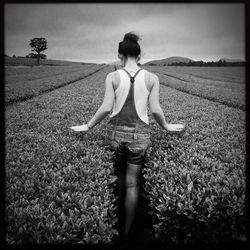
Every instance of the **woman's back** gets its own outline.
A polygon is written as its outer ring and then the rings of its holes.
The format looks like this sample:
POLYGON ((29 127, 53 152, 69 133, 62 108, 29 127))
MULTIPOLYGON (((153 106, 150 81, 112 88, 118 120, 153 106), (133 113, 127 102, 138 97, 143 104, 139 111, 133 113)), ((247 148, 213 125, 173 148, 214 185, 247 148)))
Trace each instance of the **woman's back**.
POLYGON ((94 116, 88 123, 83 126, 70 127, 77 131, 87 131, 97 124, 108 115, 113 108, 111 116, 110 125, 107 130, 107 139, 109 142, 110 148, 114 153, 115 171, 118 175, 119 203, 120 212, 119 219, 125 215, 125 220, 120 220, 123 229, 119 233, 127 235, 133 222, 136 212, 139 189, 140 178, 139 177, 141 169, 144 166, 146 150, 150 144, 150 135, 149 122, 147 112, 148 102, 152 114, 156 121, 165 129, 169 131, 181 131, 184 127, 180 125, 167 124, 159 102, 159 80, 157 76, 142 68, 134 78, 133 77, 139 69, 138 64, 140 57, 141 50, 138 41, 139 37, 131 33, 127 33, 119 44, 118 55, 124 68, 108 74, 105 81, 105 91, 103 103, 94 116), (126 191, 121 187, 125 184, 126 191))
MULTIPOLYGON (((147 70, 143 69, 145 73, 145 80, 144 78, 145 84, 149 92, 151 92, 152 86, 153 88, 153 83, 152 78, 155 77, 156 77, 156 75, 147 70)), ((120 75, 118 69, 115 71, 111 73, 113 73, 113 77, 114 89, 115 90, 117 89, 120 83, 120 75)), ((132 76, 140 69, 141 69, 140 67, 136 68, 130 68, 124 67, 132 76)))
POLYGON ((114 79, 115 101, 112 114, 111 115, 111 123, 122 126, 135 127, 137 122, 143 128, 149 124, 148 115, 147 116, 148 97, 150 92, 150 88, 148 82, 146 84, 146 76, 149 72, 145 70, 138 67, 139 68, 133 71, 125 68, 120 69, 114 72, 114 79), (132 76, 134 81, 130 82, 132 76), (135 74, 130 74, 133 72, 135 74))

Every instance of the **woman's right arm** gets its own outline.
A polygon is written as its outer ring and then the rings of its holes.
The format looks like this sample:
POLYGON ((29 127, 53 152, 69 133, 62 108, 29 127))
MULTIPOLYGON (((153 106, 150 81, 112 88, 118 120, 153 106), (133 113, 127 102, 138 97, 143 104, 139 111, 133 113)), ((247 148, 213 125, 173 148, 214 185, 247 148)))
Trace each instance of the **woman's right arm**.
POLYGON ((150 82, 152 82, 153 86, 150 93, 149 98, 149 104, 152 115, 159 125, 169 132, 177 133, 181 132, 185 130, 185 125, 179 124, 169 124, 166 122, 164 114, 160 106, 159 99, 159 80, 157 75, 150 73, 150 82))
POLYGON ((154 118, 159 125, 163 128, 167 130, 168 130, 167 121, 166 123, 165 117, 159 102, 159 80, 157 75, 150 73, 150 82, 152 82, 153 86, 150 93, 149 98, 149 104, 150 110, 154 118))

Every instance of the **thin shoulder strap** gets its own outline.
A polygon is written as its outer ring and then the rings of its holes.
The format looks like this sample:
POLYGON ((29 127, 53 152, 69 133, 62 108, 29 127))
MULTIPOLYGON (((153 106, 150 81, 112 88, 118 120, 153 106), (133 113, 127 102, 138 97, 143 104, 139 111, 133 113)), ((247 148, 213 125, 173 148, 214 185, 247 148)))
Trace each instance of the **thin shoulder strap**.
POLYGON ((136 72, 134 76, 131 76, 131 75, 126 69, 122 68, 122 70, 123 70, 127 73, 130 78, 130 82, 133 83, 134 83, 135 78, 142 69, 141 68, 136 72))

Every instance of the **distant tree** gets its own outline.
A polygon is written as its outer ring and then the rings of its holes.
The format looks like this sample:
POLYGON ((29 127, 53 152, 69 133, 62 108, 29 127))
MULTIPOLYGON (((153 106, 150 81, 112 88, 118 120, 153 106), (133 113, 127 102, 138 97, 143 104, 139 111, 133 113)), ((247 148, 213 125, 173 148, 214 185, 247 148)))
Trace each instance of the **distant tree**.
MULTIPOLYGON (((30 53, 24 57, 29 58, 36 58, 37 60, 38 55, 34 53, 30 53)), ((48 57, 46 55, 41 53, 40 56, 41 59, 45 59, 48 57)))
POLYGON ((214 67, 221 66, 245 66, 245 62, 227 62, 224 60, 220 60, 215 62, 213 61, 203 62, 205 61, 199 60, 201 61, 197 61, 181 62, 174 62, 170 64, 167 65, 172 66, 210 66, 214 67))
POLYGON ((16 55, 15 54, 11 57, 16 58, 16 55))
POLYGON ((218 62, 218 66, 222 66, 222 60, 219 60, 218 62))
POLYGON ((45 54, 41 54, 41 59, 47 59, 47 56, 45 54))
POLYGON ((28 58, 33 58, 34 53, 29 53, 29 54, 24 57, 28 58))
POLYGON ((203 66, 203 61, 201 60, 199 61, 197 61, 197 66, 203 66))
POLYGON ((47 42, 45 38, 34 38, 30 40, 30 45, 32 49, 32 51, 38 52, 37 53, 37 62, 38 66, 40 64, 41 52, 47 49, 48 49, 47 46, 47 42))

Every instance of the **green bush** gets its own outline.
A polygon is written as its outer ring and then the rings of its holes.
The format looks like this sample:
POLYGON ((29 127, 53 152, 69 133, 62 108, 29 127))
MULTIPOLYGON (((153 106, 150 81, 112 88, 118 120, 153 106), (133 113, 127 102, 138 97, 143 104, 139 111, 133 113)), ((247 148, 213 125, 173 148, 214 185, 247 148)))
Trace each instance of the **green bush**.
MULTIPOLYGON (((7 244, 37 243, 112 243, 112 238, 117 232, 114 226, 117 220, 114 203, 116 199, 113 193, 113 186, 115 179, 112 161, 112 153, 108 151, 105 139, 106 120, 87 134, 76 134, 69 130, 69 126, 81 124, 89 120, 102 102, 105 76, 114 68, 109 66, 82 80, 21 103, 6 107, 5 112, 5 136, 6 202, 7 244)), ((150 116, 152 146, 148 149, 146 166, 143 170, 145 181, 143 187, 147 193, 156 236, 161 240, 168 243, 219 242, 234 239, 244 239, 245 235, 244 207, 245 175, 245 112, 236 108, 232 108, 172 89, 165 86, 160 86, 160 100, 168 123, 187 123, 187 130, 183 136, 171 136, 163 132, 150 116)))
MULTIPOLYGON (((8 171, 8 176, 15 176, 7 186, 7 206, 8 243, 61 243, 65 242, 84 243, 110 242, 115 231, 114 224, 117 219, 114 213, 114 208, 113 204, 115 199, 110 193, 110 184, 114 182, 115 178, 112 174, 113 169, 110 155, 108 149, 107 152, 94 145, 89 145, 88 152, 82 154, 80 159, 83 164, 73 162, 69 163, 60 163, 59 158, 54 157, 46 164, 41 164, 38 169, 36 163, 28 166, 21 162, 22 169, 18 169, 19 175, 13 168, 8 171)), ((75 153, 67 152, 68 156, 75 153)))
MULTIPOLYGON (((116 199, 113 193, 113 189, 116 178, 114 174, 112 159, 112 153, 108 149, 103 139, 102 128, 98 126, 86 136, 70 131, 69 127, 83 121, 82 112, 89 116, 93 114, 88 113, 89 105, 82 101, 82 96, 85 96, 85 101, 93 101, 93 92, 99 88, 104 75, 108 73, 110 69, 106 68, 87 79, 78 82, 23 103, 8 107, 6 111, 6 208, 7 235, 6 239, 8 244, 37 243, 86 243, 95 244, 100 242, 105 243, 110 243, 117 232, 114 227, 117 220, 114 203, 116 199), (89 88, 87 94, 85 88, 89 88)), ((91 112, 99 106, 98 102, 91 106, 91 112)))
POLYGON ((163 88, 161 94, 167 98, 161 100, 164 110, 168 110, 167 119, 168 123, 178 123, 187 122, 187 130, 183 136, 171 135, 159 130, 156 124, 152 123, 152 145, 148 150, 146 168, 142 171, 146 181, 144 187, 149 196, 151 212, 154 217, 154 226, 156 237, 166 243, 215 243, 233 240, 245 240, 245 209, 244 205, 245 195, 245 116, 243 111, 223 106, 218 106, 214 103, 192 96, 188 96, 169 88, 163 88), (167 96, 164 91, 168 92, 167 96))
POLYGON ((5 103, 6 105, 17 102, 24 101, 28 99, 32 98, 46 92, 51 91, 57 88, 62 87, 71 83, 78 81, 95 73, 102 69, 102 68, 106 66, 94 65, 91 68, 87 65, 83 65, 80 69, 78 65, 76 67, 76 71, 72 71, 71 67, 70 69, 65 69, 59 73, 57 68, 55 70, 55 74, 51 75, 47 75, 42 74, 42 77, 37 79, 36 77, 38 76, 37 71, 32 74, 28 76, 28 79, 24 77, 19 76, 20 81, 15 78, 7 76, 7 80, 5 88, 6 95, 5 96, 5 103))
POLYGON ((156 73, 159 77, 161 84, 174 88, 183 92, 191 94, 232 107, 239 108, 243 110, 247 109, 246 108, 245 99, 245 86, 243 81, 245 76, 243 71, 244 67, 237 68, 233 70, 231 69, 227 69, 236 73, 241 74, 240 81, 231 79, 215 80, 213 78, 215 73, 219 72, 220 76, 223 77, 223 71, 219 68, 214 68, 213 72, 209 72, 209 69, 204 68, 202 73, 210 73, 208 79, 201 76, 194 76, 192 72, 195 72, 195 69, 191 68, 189 69, 188 73, 181 73, 182 69, 175 70, 167 69, 157 66, 159 67, 152 67, 152 71, 156 73))

